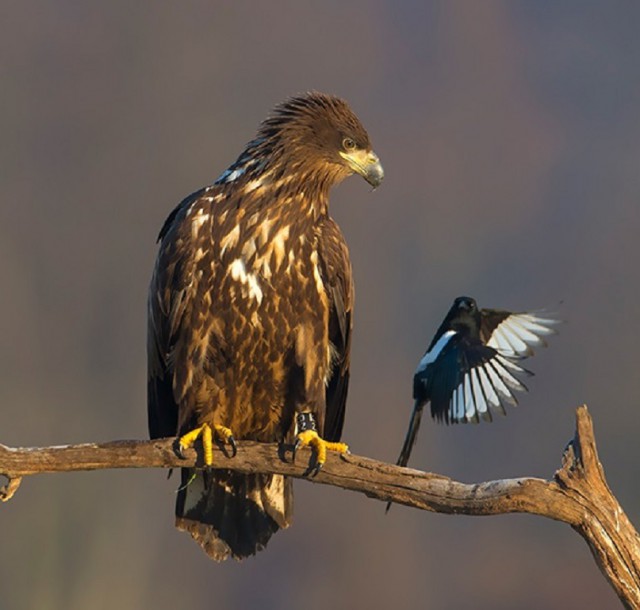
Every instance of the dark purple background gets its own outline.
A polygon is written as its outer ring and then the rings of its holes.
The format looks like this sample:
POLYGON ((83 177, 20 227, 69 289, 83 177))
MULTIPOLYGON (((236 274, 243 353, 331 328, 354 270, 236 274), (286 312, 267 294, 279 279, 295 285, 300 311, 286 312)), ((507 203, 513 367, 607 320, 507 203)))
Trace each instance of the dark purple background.
MULTIPOLYGON (((439 427, 426 420, 411 465, 469 481, 528 475, 551 477, 573 432, 573 408, 586 401, 594 417, 599 448, 611 486, 634 523, 640 523, 638 327, 640 198, 640 5, 626 2, 246 2, 59 2, 4 3, 0 15, 0 442, 16 446, 145 437, 145 299, 161 223, 180 198, 213 180, 233 160, 272 106, 289 95, 313 88, 347 97, 367 127, 388 176, 376 193, 355 177, 333 192, 332 209, 350 243, 357 289, 352 385, 344 435, 354 452, 389 461, 396 459, 409 418, 412 370, 455 295, 470 294, 484 306, 557 310, 569 323, 529 365, 537 374, 519 408, 492 425, 439 427)), ((28 478, 12 501, 0 507, 0 604, 8 609, 219 608, 413 608, 464 609, 615 608, 619 606, 580 538, 565 525, 527 516, 480 518, 450 517, 396 507, 385 517, 383 504, 334 489, 297 482, 295 526, 273 538, 267 551, 244 563, 213 564, 172 522, 175 484, 157 471, 109 471, 28 478)))

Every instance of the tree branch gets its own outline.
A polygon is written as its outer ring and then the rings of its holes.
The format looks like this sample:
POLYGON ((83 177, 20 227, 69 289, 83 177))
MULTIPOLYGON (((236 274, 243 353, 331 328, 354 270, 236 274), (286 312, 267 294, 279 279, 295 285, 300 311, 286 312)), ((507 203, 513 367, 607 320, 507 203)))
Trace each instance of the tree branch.
MULTIPOLYGON (((399 467, 355 455, 340 456, 331 452, 322 471, 314 478, 305 477, 312 455, 308 449, 300 450, 295 464, 290 462, 290 453, 275 444, 239 442, 237 455, 231 459, 219 448, 214 449, 214 468, 232 469, 238 472, 280 474, 360 492, 374 499, 394 502, 437 513, 476 515, 491 515, 509 513, 531 513, 567 523, 585 539, 600 569, 627 608, 640 609, 640 541, 636 531, 608 487, 596 450, 592 421, 585 405, 577 409, 575 436, 565 450, 561 466, 552 480, 533 478, 506 479, 473 484, 464 484, 440 475, 399 467)), ((174 451, 174 438, 152 441, 129 441, 36 448, 10 448, 0 444, 0 473, 8 478, 8 484, 0 490, 0 500, 7 501, 14 495, 24 477, 36 474, 112 468, 170 468, 200 466, 201 460, 194 449, 185 451, 185 459, 179 458, 174 451)))

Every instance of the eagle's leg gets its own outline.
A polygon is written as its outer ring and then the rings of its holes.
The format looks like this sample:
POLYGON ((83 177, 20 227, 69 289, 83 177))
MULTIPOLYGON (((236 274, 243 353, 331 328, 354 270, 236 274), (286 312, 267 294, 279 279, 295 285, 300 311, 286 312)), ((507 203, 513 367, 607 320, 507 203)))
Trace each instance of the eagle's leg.
POLYGON ((193 446, 198 438, 201 438, 203 449, 205 467, 210 467, 213 463, 213 442, 215 432, 216 442, 227 443, 232 447, 232 458, 237 454, 237 447, 231 430, 224 426, 216 424, 213 427, 206 423, 201 426, 190 431, 180 437, 177 444, 177 452, 182 458, 184 450, 193 446))
POLYGON ((348 453, 348 446, 344 443, 326 441, 319 436, 316 427, 315 419, 311 411, 297 414, 297 423, 298 431, 293 449, 293 458, 294 462, 297 450, 301 447, 309 446, 315 451, 315 465, 311 466, 308 472, 311 476, 316 476, 326 462, 327 450, 335 451, 342 454, 348 453))

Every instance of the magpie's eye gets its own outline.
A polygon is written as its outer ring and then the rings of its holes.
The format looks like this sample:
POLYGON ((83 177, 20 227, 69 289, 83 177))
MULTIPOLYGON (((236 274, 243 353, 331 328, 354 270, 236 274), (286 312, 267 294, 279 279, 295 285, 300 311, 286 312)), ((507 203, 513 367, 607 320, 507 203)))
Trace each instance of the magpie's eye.
POLYGON ((350 151, 356 148, 356 145, 354 140, 350 138, 344 138, 342 142, 343 147, 346 151, 350 151))

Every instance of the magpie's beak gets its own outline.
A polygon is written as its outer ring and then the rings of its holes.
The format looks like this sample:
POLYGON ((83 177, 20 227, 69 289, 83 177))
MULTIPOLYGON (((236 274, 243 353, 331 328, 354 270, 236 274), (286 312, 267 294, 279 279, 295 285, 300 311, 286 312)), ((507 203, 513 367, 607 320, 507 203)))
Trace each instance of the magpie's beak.
POLYGON ((460 298, 457 302, 458 309, 468 312, 472 312, 476 309, 476 305, 474 300, 470 298, 460 298))
POLYGON ((373 151, 369 151, 360 149, 352 152, 339 152, 340 155, 354 172, 360 175, 375 189, 380 185, 384 177, 384 170, 377 155, 373 151))

